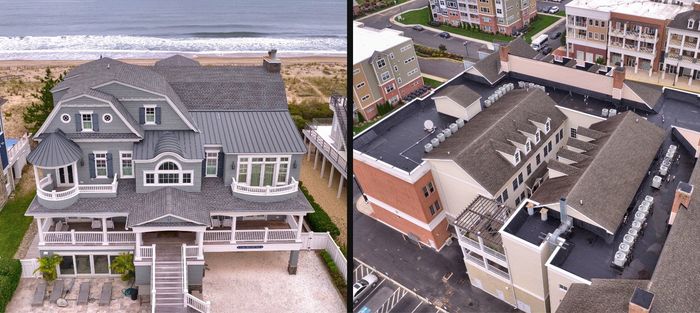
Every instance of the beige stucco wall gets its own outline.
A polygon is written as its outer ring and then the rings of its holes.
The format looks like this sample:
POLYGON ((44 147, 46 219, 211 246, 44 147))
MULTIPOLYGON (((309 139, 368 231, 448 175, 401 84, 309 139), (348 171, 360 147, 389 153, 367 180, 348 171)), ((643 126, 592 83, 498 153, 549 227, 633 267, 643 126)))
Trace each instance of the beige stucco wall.
POLYGON ((551 81, 557 82, 600 93, 609 95, 612 91, 612 77, 601 75, 545 62, 518 57, 519 56, 509 55, 510 71, 512 71, 535 77, 541 77, 551 81))
POLYGON ((567 291, 560 288, 561 285, 568 289, 574 283, 581 283, 590 284, 590 282, 584 279, 567 272, 567 275, 563 270, 552 265, 547 265, 548 281, 550 294, 549 297, 551 312, 556 312, 557 309, 560 303, 563 299, 567 291))
POLYGON ((435 97, 433 98, 435 102, 437 111, 444 114, 454 117, 455 119, 460 118, 464 119, 468 121, 481 111, 480 100, 475 101, 466 108, 457 103, 448 97, 443 96, 441 97, 435 97))
POLYGON ((427 160, 431 167, 432 174, 437 186, 443 205, 450 220, 456 218, 465 208, 469 204, 480 194, 488 197, 489 193, 459 166, 454 161, 448 160, 434 160, 427 160))
POLYGON ((508 282, 487 272, 485 268, 472 265, 470 262, 465 261, 470 281, 473 287, 481 289, 493 296, 515 307, 515 300, 512 285, 508 282))
POLYGON ((548 312, 546 303, 547 299, 540 299, 527 292, 526 292, 517 286, 514 286, 515 295, 517 304, 519 309, 524 312, 539 313, 544 313, 548 312))
POLYGON ((527 303, 532 303, 533 313, 536 307, 544 307, 543 305, 548 293, 547 276, 545 263, 551 254, 552 249, 548 244, 544 243, 537 247, 518 238, 510 234, 503 232, 502 235, 503 246, 508 260, 511 279, 516 290, 516 296, 520 301, 520 298, 530 298, 535 299, 527 303), (518 288, 525 290, 520 297, 517 292, 518 288))

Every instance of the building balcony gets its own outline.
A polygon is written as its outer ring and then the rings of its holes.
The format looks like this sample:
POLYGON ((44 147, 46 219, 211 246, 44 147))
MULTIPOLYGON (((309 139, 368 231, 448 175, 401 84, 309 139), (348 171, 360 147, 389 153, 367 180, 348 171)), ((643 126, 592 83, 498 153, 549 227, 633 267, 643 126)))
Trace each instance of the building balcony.
POLYGON ((472 249, 472 250, 481 251, 488 255, 492 256, 498 260, 505 262, 507 257, 502 253, 503 247, 489 247, 485 242, 479 242, 479 238, 471 238, 475 236, 470 233, 460 230, 457 232, 458 236, 458 240, 462 246, 465 246, 472 249))
POLYGON ((230 217, 224 217, 221 224, 205 231, 203 240, 205 244, 236 243, 266 243, 295 242, 300 240, 300 228, 298 222, 290 215, 285 220, 271 221, 247 221, 235 219, 235 226, 233 225, 234 219, 230 217))
POLYGON ((688 41, 684 42, 683 47, 686 48, 695 50, 697 46, 697 42, 686 42, 688 41))
POLYGON ((135 233, 131 231, 115 231, 115 229, 125 229, 125 220, 99 219, 94 219, 90 222, 89 219, 79 219, 75 220, 65 219, 38 219, 39 229, 39 245, 132 245, 136 243, 135 233))
POLYGON ((676 39, 672 38, 669 40, 669 44, 675 46, 680 47, 682 43, 680 39, 676 39))
POLYGON ((72 186, 68 186, 62 187, 57 185, 51 174, 47 174, 45 177, 38 180, 37 189, 37 197, 43 200, 52 201, 62 201, 71 199, 80 194, 95 194, 116 195, 118 184, 116 174, 111 184, 75 184, 72 186))
POLYGON ((259 196, 271 196, 288 195, 296 193, 299 190, 298 185, 298 181, 292 177, 289 183, 284 185, 270 186, 250 186, 246 184, 240 183, 237 182, 235 176, 232 181, 231 188, 233 193, 238 195, 259 196))

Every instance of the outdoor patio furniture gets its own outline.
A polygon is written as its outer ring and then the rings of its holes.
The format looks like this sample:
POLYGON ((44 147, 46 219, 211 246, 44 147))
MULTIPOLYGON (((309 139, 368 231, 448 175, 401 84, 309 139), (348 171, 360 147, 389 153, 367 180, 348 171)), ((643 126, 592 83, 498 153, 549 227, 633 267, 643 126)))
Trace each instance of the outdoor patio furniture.
POLYGON ((62 297, 63 293, 64 285, 64 281, 61 279, 57 279, 54 283, 50 297, 50 303, 54 303, 55 304, 58 299, 62 297))
POLYGON ((43 281, 40 281, 35 290, 32 300, 31 306, 43 306, 46 290, 47 285, 46 281, 42 280, 43 281))
POLYGON ((106 228, 109 229, 114 229, 114 222, 110 219, 108 220, 106 220, 106 228))
POLYGON ((228 218, 223 220, 223 227, 231 227, 232 225, 232 219, 230 218, 228 218))
POLYGON ((213 220, 212 218, 212 227, 216 228, 221 226, 221 222, 218 218, 214 218, 213 220))
POLYGON ((112 292, 112 284, 111 282, 107 282, 102 285, 102 288, 99 301, 99 305, 102 306, 106 306, 110 305, 112 292))
POLYGON ((64 288, 63 295, 60 297, 64 298, 72 289, 75 283, 75 279, 73 278, 69 278, 66 282, 64 288))
POLYGON ((55 225, 55 231, 63 231, 63 227, 64 225, 63 221, 58 221, 55 225))
POLYGON ((79 295, 78 294, 77 304, 87 304, 89 299, 91 283, 89 282, 84 282, 80 284, 79 295))
POLYGON ((102 228, 101 221, 97 219, 93 219, 91 224, 91 228, 94 229, 100 229, 102 228))

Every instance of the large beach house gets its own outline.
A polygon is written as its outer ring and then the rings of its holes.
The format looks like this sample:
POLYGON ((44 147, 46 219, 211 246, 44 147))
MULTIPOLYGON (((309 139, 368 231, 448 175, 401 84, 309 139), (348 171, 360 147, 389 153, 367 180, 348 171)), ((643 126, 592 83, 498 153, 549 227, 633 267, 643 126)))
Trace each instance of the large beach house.
POLYGON ((197 61, 181 56, 175 56, 159 61, 152 67, 128 64, 109 58, 103 58, 75 67, 53 90, 55 107, 34 138, 39 144, 26 159, 34 166, 38 194, 25 214, 35 218, 38 226, 38 255, 57 254, 63 256, 59 276, 111 276, 110 263, 120 252, 134 253, 137 284, 141 293, 152 292, 155 307, 176 306, 195 301, 188 290, 201 288, 205 252, 264 251, 290 251, 288 273, 296 273, 304 215, 314 211, 299 189, 298 176, 306 148, 289 112, 279 61, 272 50, 261 66, 216 67, 200 65, 197 61))

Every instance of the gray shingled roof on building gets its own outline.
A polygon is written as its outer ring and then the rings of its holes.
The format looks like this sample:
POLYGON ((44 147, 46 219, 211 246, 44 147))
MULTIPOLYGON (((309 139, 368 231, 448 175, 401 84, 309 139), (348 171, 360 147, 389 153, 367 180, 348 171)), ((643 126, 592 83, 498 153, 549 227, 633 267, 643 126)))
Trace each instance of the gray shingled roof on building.
POLYGON ((625 80, 624 83, 626 85, 636 94, 643 100, 646 105, 652 109, 662 102, 663 98, 663 91, 661 86, 640 82, 629 80, 625 80))
POLYGON ((186 159, 203 159, 204 157, 202 137, 202 133, 198 133, 189 131, 145 131, 144 139, 134 144, 133 149, 134 153, 133 158, 136 160, 149 160, 164 152, 174 152, 186 159))
POLYGON ((582 140, 575 138, 569 138, 568 142, 567 140, 567 145, 576 148, 586 151, 594 150, 597 146, 597 145, 591 142, 582 141, 582 140))
POLYGON ((522 36, 520 36, 511 41, 508 45, 510 49, 509 55, 512 55, 525 58, 532 59, 536 57, 540 53, 535 50, 524 40, 522 36))
POLYGON ((550 169, 569 175, 579 174, 581 171, 580 169, 574 166, 566 164, 557 160, 552 160, 548 161, 547 164, 548 169, 550 169))
POLYGON ((173 55, 173 56, 157 61, 154 65, 154 67, 170 67, 191 66, 200 66, 199 62, 193 59, 188 58, 181 55, 173 55))
POLYGON ((148 193, 144 199, 143 206, 135 206, 130 210, 127 227, 135 226, 149 222, 153 222, 159 220, 161 223, 169 219, 163 219, 171 216, 177 219, 171 219, 172 222, 191 222, 202 225, 210 226, 210 217, 209 212, 205 206, 198 205, 201 198, 198 193, 187 192, 171 187, 167 187, 148 193))
MULTIPOLYGON (((517 89, 507 93, 492 105, 481 112, 465 124, 463 128, 453 134, 432 151, 425 155, 423 159, 443 159, 452 160, 492 194, 497 193, 524 164, 513 165, 496 151, 501 151, 508 154, 514 154, 516 147, 507 138, 509 133, 516 131, 516 125, 513 121, 526 124, 532 119, 541 116, 551 118, 551 130, 558 129, 566 119, 565 115, 555 107, 556 103, 542 91, 537 89, 526 90, 522 89, 517 89)), ((554 135, 555 131, 551 131, 547 134, 543 134, 539 143, 533 143, 532 151, 527 155, 521 150, 523 160, 527 158, 554 135)))
POLYGON ((531 197, 535 201, 544 204, 556 203, 562 196, 566 197, 570 206, 599 225, 610 233, 615 233, 649 168, 663 140, 664 131, 645 119, 629 111, 608 119, 591 125, 591 129, 608 135, 592 142, 597 147, 585 152, 590 159, 572 165, 580 169, 580 173, 546 180, 531 197))
POLYGON ((493 53, 482 59, 476 62, 473 66, 486 80, 493 84, 500 80, 502 78, 506 76, 506 73, 500 71, 500 61, 499 52, 497 51, 493 53))
POLYGON ((587 155, 579 153, 574 152, 571 150, 565 148, 561 148, 557 153, 557 156, 561 158, 562 158, 576 162, 581 162, 586 160, 590 158, 587 155))
POLYGON ((578 126, 576 130, 577 135, 582 135, 586 137, 588 137, 592 139, 599 139, 606 135, 604 133, 580 126, 578 126))
MULTIPOLYGON (((64 135, 67 139, 74 140, 106 140, 110 139, 127 140, 140 140, 141 138, 137 134, 131 133, 114 133, 92 132, 81 132, 77 133, 69 133, 64 135)), ((47 137, 51 133, 42 133, 37 136, 33 138, 40 141, 47 137)))
POLYGON ((27 216, 63 216, 67 214, 124 213, 129 215, 129 226, 134 224, 133 218, 139 221, 147 221, 143 217, 154 216, 144 210, 148 208, 173 212, 196 211, 198 212, 186 212, 181 214, 193 214, 200 221, 202 212, 270 213, 310 213, 314 211, 300 190, 295 197, 281 201, 271 202, 254 202, 241 199, 233 196, 230 185, 224 185, 220 178, 203 178, 201 192, 185 192, 172 187, 170 192, 161 190, 148 193, 136 193, 134 179, 120 179, 118 183, 117 197, 111 198, 81 198, 75 203, 68 207, 61 209, 45 208, 35 198, 27 210, 27 216), (174 206, 170 208, 163 208, 153 207, 162 204, 174 206), (162 199, 170 193, 171 200, 162 199))
MULTIPOLYGON (((557 312, 566 313, 587 313, 591 312, 604 313, 629 313, 629 301, 636 287, 637 288, 645 288, 649 282, 648 280, 612 279, 592 279, 591 285, 575 283, 570 286, 564 298, 560 303, 557 312)), ((691 311, 658 311, 661 312, 690 312, 691 311)), ((655 298, 654 303, 657 303, 655 298)))
POLYGON ((450 85, 446 87, 442 88, 436 93, 431 97, 434 99, 438 97, 446 97, 450 99, 461 106, 465 108, 481 98, 481 96, 466 85, 460 85, 450 85))
POLYGON ((668 25, 669 28, 681 29, 686 31, 693 32, 699 32, 698 27, 698 23, 700 20, 700 11, 691 10, 684 12, 680 13, 675 16, 668 25), (693 25, 695 27, 688 29, 688 20, 692 19, 695 21, 693 25))
POLYGON ((180 66, 178 67, 154 67, 153 69, 164 77, 190 111, 203 111, 256 110, 279 110, 288 108, 285 87, 280 73, 269 72, 261 66, 244 66, 236 67, 234 71, 231 66, 180 66))
POLYGON ((191 113, 195 121, 199 125, 203 144, 222 144, 224 153, 306 153, 306 148, 288 111, 245 111, 211 112, 198 111, 191 113))
POLYGON ((27 161, 34 166, 45 167, 55 167, 68 165, 81 159, 82 157, 82 150, 76 143, 66 138, 64 133, 60 130, 56 130, 56 131, 47 135, 45 139, 41 141, 37 147, 28 154, 27 161))

